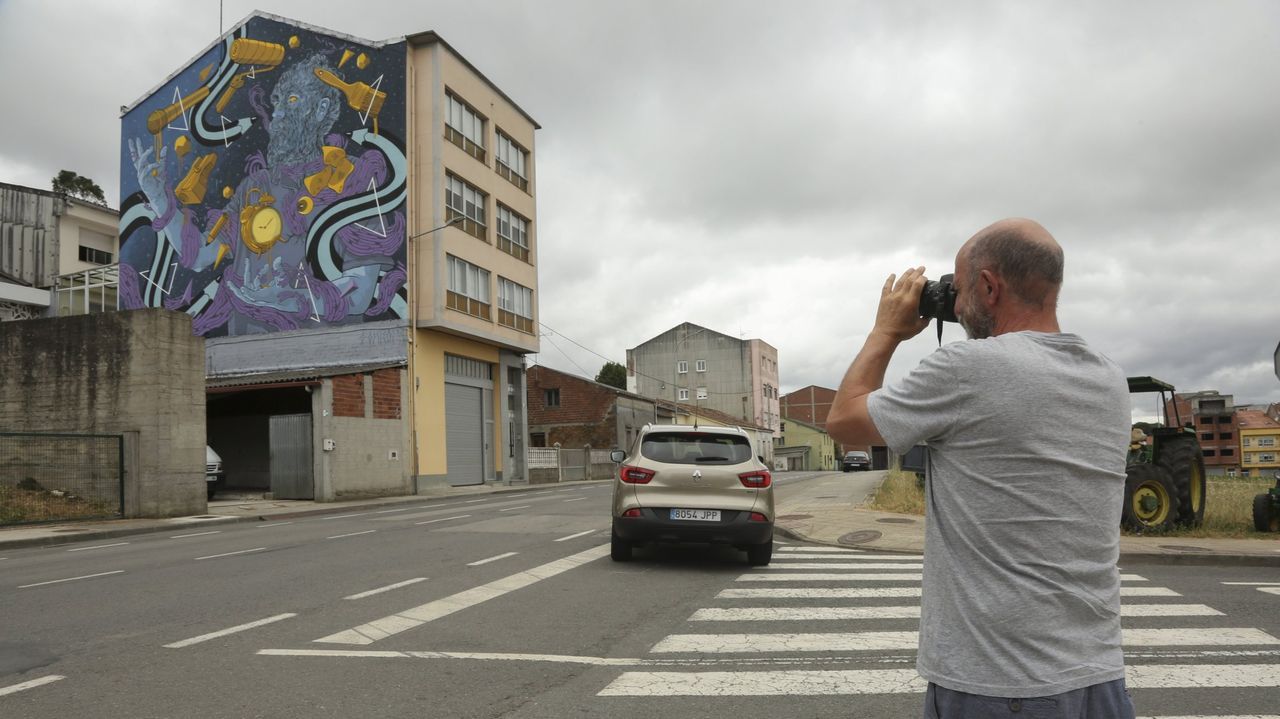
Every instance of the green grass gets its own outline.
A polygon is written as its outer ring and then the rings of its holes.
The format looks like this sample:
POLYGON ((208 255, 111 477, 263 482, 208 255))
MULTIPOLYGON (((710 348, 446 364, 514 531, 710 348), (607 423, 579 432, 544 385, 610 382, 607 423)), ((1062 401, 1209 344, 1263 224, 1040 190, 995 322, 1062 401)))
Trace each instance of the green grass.
MULTIPOLYGON (((1279 535, 1253 531, 1252 504, 1254 496, 1265 492, 1275 484, 1273 479, 1215 478, 1207 479, 1205 517, 1201 528, 1180 528, 1159 532, 1157 536, 1197 538, 1241 538, 1274 539, 1279 535)), ((914 474, 890 469, 886 479, 866 507, 878 511, 920 515, 924 514, 924 496, 914 474)), ((1142 536, 1151 536, 1156 533, 1147 531, 1142 536)))

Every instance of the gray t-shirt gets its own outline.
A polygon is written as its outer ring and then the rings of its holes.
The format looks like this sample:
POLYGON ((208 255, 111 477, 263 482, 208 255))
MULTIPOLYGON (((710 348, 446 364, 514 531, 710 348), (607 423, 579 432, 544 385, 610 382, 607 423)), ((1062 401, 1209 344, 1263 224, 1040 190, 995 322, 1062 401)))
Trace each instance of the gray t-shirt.
POLYGON ((999 697, 1046 696, 1123 678, 1118 562, 1125 459, 1131 421, 1127 382, 1120 368, 1074 335, 1017 331, 987 339, 950 343, 928 356, 900 384, 875 391, 867 398, 870 417, 890 448, 899 454, 922 442, 930 447, 926 493, 926 531, 918 669, 924 679, 953 690, 999 697))

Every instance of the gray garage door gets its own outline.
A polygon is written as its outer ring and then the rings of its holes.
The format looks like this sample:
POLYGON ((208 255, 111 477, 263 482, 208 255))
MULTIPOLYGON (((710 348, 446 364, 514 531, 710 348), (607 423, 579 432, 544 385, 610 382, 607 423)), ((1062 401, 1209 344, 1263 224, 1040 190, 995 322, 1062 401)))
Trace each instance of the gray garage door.
POLYGON ((275 499, 314 499, 314 487, 312 469, 312 419, 310 414, 271 416, 269 420, 270 468, 270 485, 275 499))
POLYGON ((446 382, 446 419, 447 471, 449 483, 454 486, 482 484, 485 476, 484 457, 484 419, 482 409, 483 389, 446 382))

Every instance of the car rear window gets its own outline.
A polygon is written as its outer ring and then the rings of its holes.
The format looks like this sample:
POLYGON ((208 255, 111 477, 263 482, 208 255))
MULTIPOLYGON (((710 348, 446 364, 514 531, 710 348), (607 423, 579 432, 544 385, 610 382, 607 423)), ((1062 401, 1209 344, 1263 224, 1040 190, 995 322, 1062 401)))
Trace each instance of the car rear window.
POLYGON ((691 464, 737 464, 747 461, 753 455, 749 441, 745 437, 732 435, 680 433, 655 433, 645 436, 641 444, 641 455, 656 462, 691 464))

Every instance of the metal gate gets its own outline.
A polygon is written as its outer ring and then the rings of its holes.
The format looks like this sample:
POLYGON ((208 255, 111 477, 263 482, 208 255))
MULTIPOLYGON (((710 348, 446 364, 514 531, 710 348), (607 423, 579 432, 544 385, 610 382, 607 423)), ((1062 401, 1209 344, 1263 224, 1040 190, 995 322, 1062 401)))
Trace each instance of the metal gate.
POLYGON ((484 480, 484 420, 482 410, 483 389, 451 383, 446 383, 446 417, 447 471, 449 483, 454 486, 482 484, 484 480))
POLYGON ((0 433, 0 526, 38 522, 123 517, 124 498, 123 493, 124 461, 122 435, 31 433, 0 433))
POLYGON ((277 415, 269 417, 270 473, 270 484, 273 497, 279 499, 314 499, 312 425, 310 414, 291 415, 277 415))

